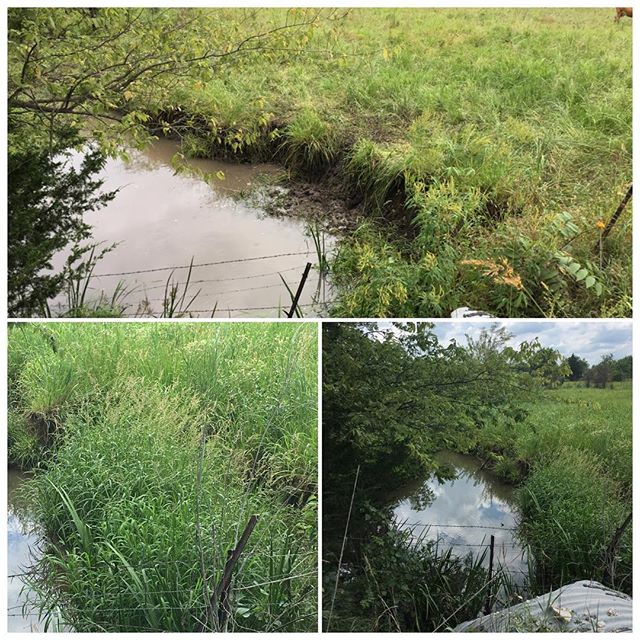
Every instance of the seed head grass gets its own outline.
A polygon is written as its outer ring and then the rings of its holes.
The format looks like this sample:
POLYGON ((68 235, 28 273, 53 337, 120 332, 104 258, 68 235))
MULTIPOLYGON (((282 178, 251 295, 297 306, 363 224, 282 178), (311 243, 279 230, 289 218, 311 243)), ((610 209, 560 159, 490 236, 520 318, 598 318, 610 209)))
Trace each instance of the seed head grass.
POLYGON ((316 630, 317 576, 316 472, 317 440, 317 348, 315 326, 281 324, 109 324, 57 324, 49 329, 57 342, 55 352, 38 325, 11 328, 9 349, 14 401, 10 411, 16 424, 10 437, 10 456, 24 459, 24 445, 15 433, 35 432, 35 448, 28 459, 37 466, 27 489, 44 545, 32 585, 45 621, 49 612, 61 611, 65 624, 78 631, 196 631, 201 623, 209 630, 222 630, 218 617, 205 615, 215 587, 219 582, 230 550, 234 548, 252 514, 259 520, 235 569, 225 630, 298 631, 316 630), (49 433, 45 441, 33 416, 46 416, 49 433))

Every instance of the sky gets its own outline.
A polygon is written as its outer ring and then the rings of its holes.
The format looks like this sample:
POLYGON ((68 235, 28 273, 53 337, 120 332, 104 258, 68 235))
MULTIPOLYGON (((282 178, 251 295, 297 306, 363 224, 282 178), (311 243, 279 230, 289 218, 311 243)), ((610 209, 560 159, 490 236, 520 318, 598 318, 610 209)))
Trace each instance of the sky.
MULTIPOLYGON (((530 341, 538 337, 542 346, 555 348, 563 355, 567 357, 573 353, 585 359, 591 364, 599 362, 602 356, 612 353, 615 360, 632 354, 632 322, 628 320, 600 320, 594 321, 580 320, 547 321, 509 320, 436 321, 434 330, 441 343, 448 344, 452 338, 461 344, 466 344, 465 334, 476 338, 483 328, 488 328, 493 324, 506 327, 513 335, 511 344, 515 347, 524 341, 530 341)), ((390 324, 385 322, 379 322, 381 326, 390 324)))

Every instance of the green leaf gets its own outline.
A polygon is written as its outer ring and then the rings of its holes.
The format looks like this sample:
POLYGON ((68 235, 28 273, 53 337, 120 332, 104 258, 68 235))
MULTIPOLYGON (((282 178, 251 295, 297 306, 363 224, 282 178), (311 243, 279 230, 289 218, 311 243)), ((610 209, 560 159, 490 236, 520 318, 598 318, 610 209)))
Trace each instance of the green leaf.
POLYGON ((595 284, 596 280, 594 276, 588 276, 585 280, 585 284, 586 288, 589 288, 595 284))
POLYGON ((576 262, 574 262, 570 264, 569 265, 567 269, 571 275, 575 275, 580 269, 580 264, 576 262))
POLYGON ((575 275, 576 281, 580 281, 586 278, 588 274, 587 270, 583 268, 578 271, 575 275))

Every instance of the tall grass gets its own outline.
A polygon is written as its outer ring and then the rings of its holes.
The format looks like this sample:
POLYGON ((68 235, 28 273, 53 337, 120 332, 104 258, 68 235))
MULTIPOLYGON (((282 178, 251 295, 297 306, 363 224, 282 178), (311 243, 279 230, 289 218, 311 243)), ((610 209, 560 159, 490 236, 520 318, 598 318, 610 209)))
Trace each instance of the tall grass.
MULTIPOLYGON (((217 617, 207 616, 209 601, 229 555, 253 514, 259 521, 234 572, 226 630, 295 631, 315 630, 317 569, 316 478, 316 328, 294 323, 232 325, 58 324, 48 329, 55 340, 55 351, 38 325, 11 329, 9 355, 14 401, 10 409, 21 433, 37 430, 32 415, 55 415, 57 428, 46 443, 37 438, 30 458, 39 466, 28 486, 37 521, 47 541, 33 584, 46 621, 48 612, 60 611, 66 624, 78 631, 194 631, 201 627, 219 631, 217 617), (58 368, 68 371, 65 386, 60 386, 58 368)), ((15 437, 10 443, 10 459, 18 460, 22 453, 15 437)))
MULTIPOLYGON (((350 541, 350 546, 355 545, 357 561, 346 566, 342 571, 330 627, 329 618, 325 613, 324 626, 327 631, 419 632, 448 631, 461 622, 474 618, 482 611, 490 595, 495 609, 510 605, 523 587, 515 585, 507 569, 496 566, 491 577, 486 566, 486 549, 480 553, 456 554, 452 547, 444 549, 436 541, 424 539, 415 541, 407 532, 391 529, 383 532, 371 533, 364 542, 350 541)), ((322 577, 325 585, 325 610, 333 589, 328 586, 335 581, 335 568, 329 562, 322 577)))
MULTIPOLYGON (((374 222, 372 235, 361 233, 344 242, 333 273, 342 293, 335 315, 364 317, 374 314, 392 317, 446 315, 459 306, 476 306, 502 316, 630 316, 631 217, 626 214, 600 252, 593 249, 599 237, 598 222, 611 216, 631 179, 631 25, 613 23, 612 9, 354 9, 341 19, 322 23, 278 51, 245 57, 245 64, 211 81, 206 87, 182 85, 169 102, 215 123, 201 136, 218 138, 218 147, 266 159, 283 158, 288 166, 319 172, 333 164, 346 191, 359 191, 374 222), (505 264, 521 279, 516 289, 493 275, 492 265, 505 264), (422 202, 433 185, 449 185, 449 197, 422 202), (592 277, 577 280, 562 261, 568 256, 592 277), (426 185, 425 194, 416 199, 415 183, 426 185)), ((285 18, 278 10, 255 12, 246 29, 285 18)))
POLYGON ((532 581, 540 591, 578 579, 591 578, 606 582, 626 592, 631 592, 631 526, 626 530, 613 559, 607 556, 613 538, 631 510, 632 470, 632 408, 631 381, 624 381, 606 389, 591 389, 570 384, 547 392, 526 407, 527 417, 515 424, 500 423, 485 426, 476 450, 502 478, 519 485, 518 500, 522 515, 521 528, 524 542, 529 546, 533 566, 532 581))
POLYGON ((529 408, 529 414, 525 423, 518 431, 517 444, 521 457, 532 460, 539 456, 553 454, 569 446, 596 456, 599 464, 605 469, 607 474, 616 480, 627 493, 631 491, 632 471, 631 421, 632 417, 632 389, 630 380, 614 384, 612 389, 595 389, 565 385, 560 389, 550 392, 529 408))
POLYGON ((522 532, 530 547, 534 569, 533 579, 540 590, 549 589, 577 580, 588 579, 603 581, 618 589, 631 593, 632 585, 632 532, 630 526, 623 534, 619 547, 613 550, 614 557, 607 556, 610 545, 617 530, 631 511, 631 502, 624 499, 619 487, 604 471, 595 456, 568 447, 554 458, 538 464, 519 491, 518 500, 522 515, 522 532))

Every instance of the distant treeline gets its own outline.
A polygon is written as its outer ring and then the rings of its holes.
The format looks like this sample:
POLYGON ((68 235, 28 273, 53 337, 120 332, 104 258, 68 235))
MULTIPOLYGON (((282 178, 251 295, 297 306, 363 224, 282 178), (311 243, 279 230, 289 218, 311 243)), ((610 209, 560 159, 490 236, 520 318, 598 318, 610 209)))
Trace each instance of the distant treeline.
POLYGON ((584 381, 587 386, 604 387, 612 382, 618 382, 632 378, 632 356, 628 356, 615 360, 612 354, 605 355, 598 364, 590 366, 588 362, 584 359, 573 354, 566 360, 571 370, 569 380, 574 381, 584 381))

